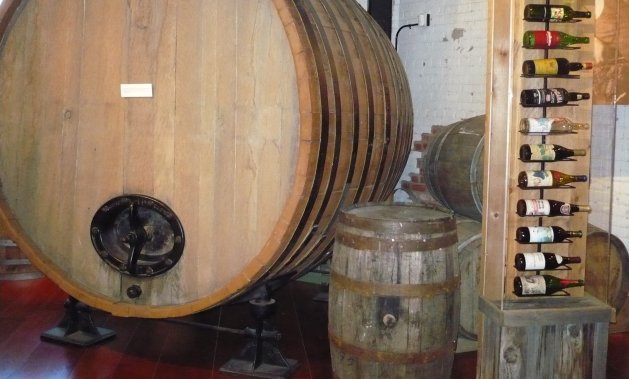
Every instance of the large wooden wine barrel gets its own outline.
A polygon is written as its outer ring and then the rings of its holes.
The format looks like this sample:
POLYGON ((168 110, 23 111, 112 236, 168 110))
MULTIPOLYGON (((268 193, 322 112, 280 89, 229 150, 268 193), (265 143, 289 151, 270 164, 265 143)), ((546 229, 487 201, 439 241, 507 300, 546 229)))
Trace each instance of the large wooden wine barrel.
POLYGON ((422 170, 427 188, 432 196, 440 203, 460 215, 479 221, 482 217, 483 159, 485 116, 480 115, 442 127, 431 139, 422 158, 422 170))
POLYGON ((330 272, 329 311, 329 337, 334 377, 343 378, 450 378, 458 330, 460 281, 455 218, 451 214, 423 206, 396 204, 365 204, 349 208, 342 213, 338 224, 330 272))
POLYGON ((94 0, 86 1, 6 0, 0 3, 0 81, 2 88, 0 103, 0 218, 15 241, 36 266, 71 295, 88 304, 122 316, 167 317, 189 314, 230 300, 267 281, 301 274, 320 260, 331 247, 338 210, 353 203, 383 200, 391 193, 404 168, 412 142, 412 107, 406 75, 389 39, 355 0, 235 0, 146 1, 142 0, 94 0), (164 258, 158 243, 182 254, 164 258))

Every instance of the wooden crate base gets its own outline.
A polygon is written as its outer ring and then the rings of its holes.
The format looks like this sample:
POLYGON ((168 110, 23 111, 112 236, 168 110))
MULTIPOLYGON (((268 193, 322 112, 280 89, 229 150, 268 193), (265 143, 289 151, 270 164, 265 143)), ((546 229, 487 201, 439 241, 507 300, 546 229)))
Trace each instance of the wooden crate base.
POLYGON ((477 378, 507 378, 511 379, 542 378, 564 378, 568 379, 589 378, 604 378, 606 371, 607 339, 612 310, 608 305, 590 296, 583 297, 558 297, 503 301, 502 310, 500 304, 481 297, 479 305, 483 320, 482 342, 479 346, 478 373, 477 378))

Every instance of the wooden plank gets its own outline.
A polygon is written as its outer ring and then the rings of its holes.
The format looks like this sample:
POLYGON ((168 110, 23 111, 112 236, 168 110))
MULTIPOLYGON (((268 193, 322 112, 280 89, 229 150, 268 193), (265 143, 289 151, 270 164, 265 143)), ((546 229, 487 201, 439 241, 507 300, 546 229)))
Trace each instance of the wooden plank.
POLYGON ((508 227, 508 195, 511 189, 510 177, 512 170, 509 157, 512 149, 508 142, 515 128, 512 121, 510 98, 513 81, 511 69, 515 59, 511 37, 511 24, 514 11, 521 9, 521 0, 507 2, 494 0, 488 3, 489 12, 487 73, 486 124, 484 154, 483 218, 482 231, 484 244, 481 256, 480 294, 492 299, 501 299, 505 292, 505 274, 508 227))

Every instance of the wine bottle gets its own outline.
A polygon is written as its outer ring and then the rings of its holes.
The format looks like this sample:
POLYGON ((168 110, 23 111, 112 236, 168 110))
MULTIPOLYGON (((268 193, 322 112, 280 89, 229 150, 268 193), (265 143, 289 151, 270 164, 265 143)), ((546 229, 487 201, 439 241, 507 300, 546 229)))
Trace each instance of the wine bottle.
POLYGON ((557 226, 535 226, 533 227, 518 227, 516 230, 516 241, 521 244, 554 243, 558 243, 570 238, 576 237, 581 238, 582 236, 582 231, 569 231, 557 226))
POLYGON ((589 178, 585 175, 571 175, 553 170, 530 170, 520 172, 518 176, 518 186, 523 189, 545 187, 560 187, 567 184, 575 182, 586 182, 589 178))
POLYGON ((575 19, 584 18, 591 18, 591 12, 587 11, 574 11, 571 7, 562 5, 552 5, 530 4, 525 6, 524 11, 524 20, 531 22, 578 22, 582 20, 577 20, 575 19))
POLYGON ((540 49, 575 48, 570 45, 579 44, 586 44, 590 42, 588 37, 583 37, 573 36, 563 32, 557 31, 552 31, 537 30, 533 31, 526 31, 523 36, 523 45, 525 48, 540 49))
POLYGON ((520 121, 520 126, 519 131, 526 134, 538 135, 559 134, 564 134, 573 133, 577 130, 584 130, 589 128, 588 123, 575 123, 564 117, 558 117, 554 118, 522 118, 520 121))
POLYGON ((522 71, 523 75, 531 76, 534 75, 567 75, 572 71, 587 70, 592 69, 593 64, 588 62, 584 63, 576 62, 570 62, 565 58, 550 58, 548 59, 525 60, 522 65, 522 71))
POLYGON ((564 160, 573 156, 586 156, 586 150, 582 149, 569 149, 560 145, 552 144, 524 144, 520 146, 519 154, 520 160, 527 162, 550 161, 557 161, 564 160))
POLYGON ((571 264, 581 263, 581 257, 565 257, 554 253, 542 252, 533 252, 531 253, 517 253, 515 256, 515 267, 518 271, 537 270, 552 270, 564 265, 571 264))
POLYGON ((547 296, 567 288, 582 286, 584 285, 584 280, 578 280, 562 279, 549 275, 532 275, 530 276, 516 276, 514 279, 514 293, 518 296, 547 296))
POLYGON ((529 89, 521 91, 520 101, 522 106, 527 107, 559 106, 568 104, 571 101, 586 100, 590 98, 589 93, 570 92, 562 88, 550 88, 544 89, 529 89))
POLYGON ((586 205, 579 205, 567 203, 561 201, 546 199, 519 199, 516 205, 517 213, 520 217, 531 216, 546 216, 550 217, 561 216, 570 216, 577 212, 591 212, 591 207, 586 205))

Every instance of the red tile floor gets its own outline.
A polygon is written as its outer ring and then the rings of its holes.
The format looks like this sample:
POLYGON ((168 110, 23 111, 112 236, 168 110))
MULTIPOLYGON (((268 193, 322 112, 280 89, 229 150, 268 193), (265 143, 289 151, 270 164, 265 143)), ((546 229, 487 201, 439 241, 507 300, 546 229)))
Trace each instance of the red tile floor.
MULTIPOLYGON (((238 352, 245 342, 244 336, 160 320, 115 317, 97 310, 92 311, 95 325, 116 331, 116 337, 89 347, 78 347, 42 341, 40 337, 41 333, 55 326, 63 318, 66 295, 46 278, 19 281, 0 281, 0 379, 69 378, 182 378, 234 378, 218 372, 218 368, 238 352)), ((327 336, 327 304, 311 300, 319 291, 319 285, 302 282, 293 282, 273 295, 279 301, 274 323, 283 336, 279 344, 286 357, 298 360, 300 365, 293 378, 327 379, 332 377, 327 336)), ((187 317, 189 321, 240 329, 249 326, 251 320, 247 303, 220 307, 187 317)), ((611 334, 609 339, 607 379, 629 378, 629 333, 611 334)), ((476 352, 456 354, 452 378, 475 378, 476 352)))

